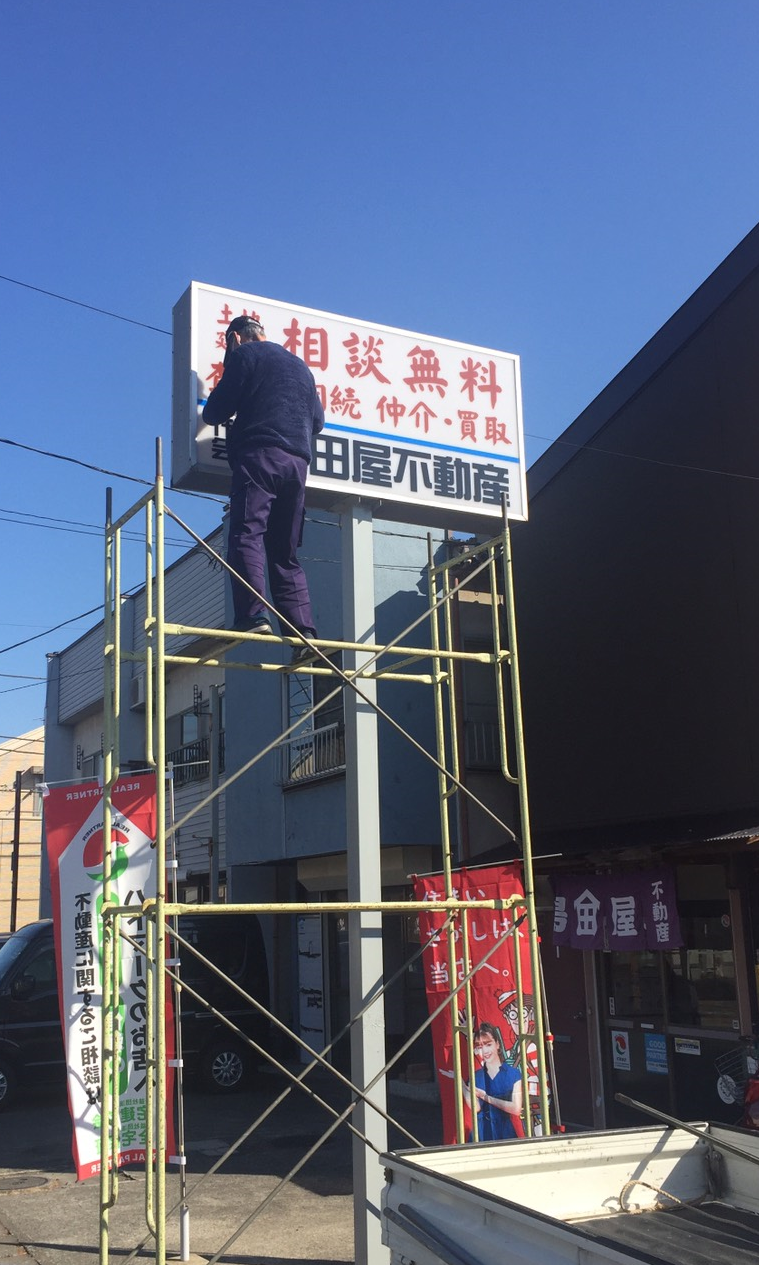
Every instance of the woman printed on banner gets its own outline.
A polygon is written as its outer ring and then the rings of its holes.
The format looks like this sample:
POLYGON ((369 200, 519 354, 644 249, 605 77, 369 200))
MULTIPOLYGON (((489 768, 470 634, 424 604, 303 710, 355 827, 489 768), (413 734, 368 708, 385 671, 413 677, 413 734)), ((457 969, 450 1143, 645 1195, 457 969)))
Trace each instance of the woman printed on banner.
MULTIPOLYGON (((480 1065, 475 1071, 475 1102, 477 1117, 477 1134, 480 1141, 502 1140, 523 1136, 520 1119, 523 1107, 523 1096, 520 1070, 507 1061, 500 1030, 490 1023, 481 1023, 474 1032, 474 1054, 480 1065)), ((463 1089, 465 1101, 471 1110, 472 1098, 469 1085, 465 1083, 463 1089)), ((440 1070, 444 1076, 453 1076, 453 1072, 440 1070)), ((467 1140, 473 1141, 473 1129, 467 1140)))

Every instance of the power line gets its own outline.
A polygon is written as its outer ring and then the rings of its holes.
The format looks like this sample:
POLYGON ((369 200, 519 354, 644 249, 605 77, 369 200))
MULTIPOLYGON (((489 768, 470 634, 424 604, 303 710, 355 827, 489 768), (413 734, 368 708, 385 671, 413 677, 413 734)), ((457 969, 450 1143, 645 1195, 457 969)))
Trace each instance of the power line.
POLYGON ((1 280, 63 302, 83 308, 87 310, 143 328, 166 335, 171 336, 171 331, 166 330, 126 316, 82 302, 73 298, 55 293, 8 276, 0 275, 1 280))
MULTIPOLYGON (((100 525, 58 518, 5 508, 0 506, 0 522, 5 521, 16 525, 29 526, 91 536, 98 535, 102 536, 104 527, 100 525), (32 520, 27 522, 19 521, 22 519, 32 520), (3 517, 8 514, 15 517, 3 517)), ((136 531, 122 531, 122 537, 131 541, 144 542, 144 536, 136 531)), ((187 541, 166 537, 165 544, 175 547, 187 547, 187 541)))
MULTIPOLYGON (((39 633, 5 647, 0 648, 0 654, 22 647, 49 634, 98 612, 103 610, 105 604, 100 604, 76 616, 66 620, 39 633)), ((126 597, 133 596, 144 588, 144 584, 137 584, 122 594, 126 597)))
POLYGON ((588 442, 584 443, 579 443, 560 437, 550 441, 546 436, 532 435, 528 437, 545 440, 557 446, 573 447, 578 453, 584 451, 626 460, 634 461, 682 471, 736 479, 751 482, 759 482, 759 476, 749 474, 710 467, 696 466, 678 462, 674 462, 640 454, 618 452, 611 449, 602 448, 588 442))
MULTIPOLYGON (((154 486, 154 481, 142 478, 95 465, 77 458, 24 444, 6 437, 0 437, 0 443, 52 459, 67 462, 106 476, 136 483, 141 486, 150 487, 154 486)), ((178 494, 217 503, 223 503, 227 497, 185 489, 173 488, 172 492, 178 494)))
POLYGON ((64 461, 107 476, 137 483, 142 486, 151 486, 151 482, 145 479, 100 467, 77 458, 44 450, 4 437, 0 437, 0 443, 53 459, 64 461))
POLYGON ((40 449, 5 437, 0 437, 0 443, 53 459, 64 461, 107 476, 134 482, 142 486, 152 486, 151 481, 98 466, 73 457, 40 449))
MULTIPOLYGON (((82 619, 103 609, 103 603, 100 604, 80 614, 79 616, 73 617, 30 637, 13 644, 0 648, 0 655, 14 649, 21 647, 50 634, 70 624, 75 623, 82 619)), ((30 688, 27 686, 15 688, 30 688)))
MULTIPOLYGON (((48 678, 44 677, 40 677, 30 681, 27 685, 0 689, 0 696, 8 693, 41 686, 46 684, 48 678)), ((83 675, 91 675, 98 673, 102 676, 103 670, 102 665, 99 664, 90 669, 83 669, 77 672, 66 672, 66 680, 83 675)))
MULTIPOLYGON (((759 477, 738 472, 715 469, 710 467, 698 467, 675 462, 669 462, 641 455, 617 452, 597 447, 589 443, 576 443, 560 436, 552 439, 532 432, 524 431, 525 437, 553 444, 560 444, 574 448, 578 451, 587 451, 697 473, 703 473, 757 482, 759 477)), ((171 331, 139 321, 30 284, 14 278, 0 274, 0 280, 109 317, 169 336, 171 331)), ((0 439, 2 443, 9 444, 58 459, 70 461, 97 472, 151 486, 149 481, 107 470, 76 459, 32 448, 7 439, 0 439)), ((213 496, 181 489, 173 489, 188 495, 194 495, 216 500, 213 496)))
MULTIPOLYGON (((577 443, 560 437, 552 441, 546 437, 526 432, 527 437, 540 439, 550 443, 573 448, 578 453, 583 451, 692 473, 708 474, 751 482, 759 482, 759 476, 734 471, 667 461, 641 454, 624 453, 599 447, 590 443, 577 443)), ((67 455, 41 449, 1 436, 0 443, 52 459, 67 462, 106 476, 136 483, 147 488, 153 486, 153 481, 101 467, 67 455)), ((173 488, 170 492, 220 504, 225 502, 228 497, 186 489, 173 488)), ((388 532, 388 535, 402 535, 388 532)))

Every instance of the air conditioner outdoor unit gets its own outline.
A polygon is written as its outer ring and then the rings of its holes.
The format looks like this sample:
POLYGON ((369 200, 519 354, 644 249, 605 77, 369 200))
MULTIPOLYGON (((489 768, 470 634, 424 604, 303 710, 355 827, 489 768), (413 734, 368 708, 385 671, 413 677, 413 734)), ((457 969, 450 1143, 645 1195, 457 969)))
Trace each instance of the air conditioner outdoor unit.
POLYGON ((146 705, 146 673, 142 672, 132 678, 130 682, 130 708, 133 710, 144 710, 146 705))

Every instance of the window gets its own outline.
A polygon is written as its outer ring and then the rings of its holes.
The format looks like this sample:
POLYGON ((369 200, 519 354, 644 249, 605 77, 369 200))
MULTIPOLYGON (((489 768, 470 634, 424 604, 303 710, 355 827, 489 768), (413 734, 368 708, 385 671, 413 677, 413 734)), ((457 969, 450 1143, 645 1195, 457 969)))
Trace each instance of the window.
POLYGON ((608 995, 608 1015, 615 1020, 624 1018, 663 1022, 663 992, 661 974, 661 962, 662 954, 645 951, 630 952, 613 951, 603 954, 608 973, 606 988, 608 995))
POLYGON ((167 739, 167 761, 171 761, 174 767, 174 781, 176 786, 207 778, 209 774, 209 738, 210 718, 209 713, 193 709, 168 718, 166 727, 167 739))
POLYGON ((83 779, 93 779, 98 777, 102 768, 102 753, 98 751, 81 758, 81 771, 83 779))
POLYGON ((24 975, 31 977, 34 981, 34 992, 38 993, 57 988, 57 980, 54 950, 51 946, 42 952, 24 967, 24 975))
POLYGON ((179 716, 180 728, 180 745, 184 746, 198 741, 201 735, 200 717, 194 710, 183 713, 179 716))
MULTIPOLYGON (((286 728, 300 721, 292 734, 282 745, 282 781, 284 785, 292 785, 343 771, 345 763, 343 690, 339 692, 309 717, 310 710, 334 692, 340 680, 336 676, 290 673, 285 677, 286 700, 286 728)), ((340 653, 330 656, 331 661, 339 668, 342 664, 342 657, 340 653)))
POLYGON ((692 1023, 710 1029, 737 1030, 739 1025, 732 922, 726 872, 722 864, 699 864, 677 867, 678 903, 684 946, 666 957, 671 1022, 692 1023))
POLYGON ((677 868, 678 909, 683 946, 671 952, 613 952, 605 954, 610 1022, 620 1018, 646 1020, 660 1024, 667 1022, 674 1027, 694 1027, 724 1031, 736 1031, 739 1026, 732 923, 725 870, 722 865, 683 865, 677 868))
POLYGON ((685 947, 667 956, 666 968, 671 1023, 726 1030, 737 1029, 739 1024, 732 934, 727 902, 720 912, 705 907, 702 912, 687 911, 688 905, 681 907, 680 921, 685 947))

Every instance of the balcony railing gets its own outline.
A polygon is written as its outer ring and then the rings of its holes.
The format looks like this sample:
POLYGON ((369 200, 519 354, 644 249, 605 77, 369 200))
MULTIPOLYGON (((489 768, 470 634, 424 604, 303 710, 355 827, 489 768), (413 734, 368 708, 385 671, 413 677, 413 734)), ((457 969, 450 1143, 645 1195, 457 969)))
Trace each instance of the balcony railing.
MULTIPOLYGON (((206 736, 167 753, 167 762, 172 762, 174 769, 174 783, 176 787, 192 782, 205 779, 209 777, 210 737, 206 736)), ((219 771, 223 773, 225 765, 225 753, 224 730, 218 736, 219 771)))
POLYGON ((343 725, 334 724, 292 737, 281 745, 281 780, 283 785, 290 786, 330 775, 345 770, 345 742, 343 725))

